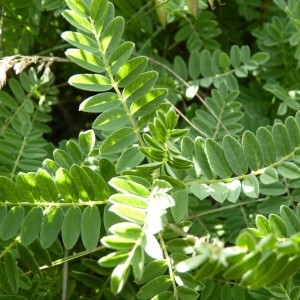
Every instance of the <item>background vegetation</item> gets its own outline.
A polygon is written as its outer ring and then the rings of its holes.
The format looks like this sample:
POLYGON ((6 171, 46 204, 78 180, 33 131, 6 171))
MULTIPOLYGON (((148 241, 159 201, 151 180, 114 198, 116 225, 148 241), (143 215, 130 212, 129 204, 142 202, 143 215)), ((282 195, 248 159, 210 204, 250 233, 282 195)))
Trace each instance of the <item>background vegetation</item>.
POLYGON ((30 0, 2 0, 0 42, 0 219, 0 299, 270 299, 299 299, 300 237, 300 214, 299 197, 300 175, 300 88, 300 0, 235 0, 224 3, 220 1, 170 0, 112 0, 30 0))

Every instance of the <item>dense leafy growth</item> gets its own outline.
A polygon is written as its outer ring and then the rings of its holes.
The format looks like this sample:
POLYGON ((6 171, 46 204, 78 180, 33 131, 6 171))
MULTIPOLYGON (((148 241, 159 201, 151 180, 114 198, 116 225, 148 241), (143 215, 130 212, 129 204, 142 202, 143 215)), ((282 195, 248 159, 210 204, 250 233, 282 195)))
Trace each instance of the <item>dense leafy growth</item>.
POLYGON ((250 1, 235 0, 225 4, 220 1, 175 0, 163 1, 54 0, 25 1, 14 0, 3 4, 1 17, 0 114, 0 299, 203 299, 300 299, 300 209, 299 198, 300 176, 300 0, 250 1), (63 111, 64 119, 60 128, 66 129, 69 125, 79 129, 76 136, 62 135, 56 129, 57 106, 63 111), (87 118, 82 120, 61 105, 68 98, 87 118))

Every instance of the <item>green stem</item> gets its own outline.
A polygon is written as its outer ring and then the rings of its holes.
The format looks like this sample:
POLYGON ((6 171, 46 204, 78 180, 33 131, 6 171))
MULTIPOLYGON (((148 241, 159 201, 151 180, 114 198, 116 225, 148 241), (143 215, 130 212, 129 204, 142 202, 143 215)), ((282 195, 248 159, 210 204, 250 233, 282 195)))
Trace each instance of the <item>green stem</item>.
POLYGON ((68 207, 72 206, 79 207, 95 205, 103 205, 107 203, 107 201, 106 200, 102 201, 96 201, 76 202, 67 202, 69 203, 63 202, 20 202, 16 203, 6 202, 0 202, 0 207, 3 206, 27 206, 36 207, 34 206, 41 207, 50 207, 48 208, 55 207, 68 207))
POLYGON ((123 107, 126 111, 129 117, 131 125, 137 136, 140 146, 145 146, 144 142, 141 135, 139 131, 139 129, 132 115, 131 114, 129 107, 127 105, 126 101, 123 96, 119 88, 118 83, 115 79, 113 74, 110 68, 106 54, 103 49, 100 39, 96 33, 96 29, 94 27, 94 36, 99 48, 106 70, 106 71, 111 82, 112 86, 116 93, 123 107))
POLYGON ((179 298, 177 293, 177 289, 176 285, 175 276, 173 270, 172 263, 169 255, 163 238, 160 232, 158 236, 161 247, 168 266, 170 278, 172 283, 172 286, 174 294, 175 299, 178 300, 179 298))

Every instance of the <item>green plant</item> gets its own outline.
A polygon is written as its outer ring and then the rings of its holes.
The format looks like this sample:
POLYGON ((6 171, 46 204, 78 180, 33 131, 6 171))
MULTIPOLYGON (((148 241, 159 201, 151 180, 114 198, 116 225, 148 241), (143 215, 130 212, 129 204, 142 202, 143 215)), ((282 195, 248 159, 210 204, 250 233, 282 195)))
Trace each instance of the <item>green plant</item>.
MULTIPOLYGON (((36 60, 11 52, 1 61, 5 75, 13 66, 20 76, 8 79, 8 85, 0 94, 0 172, 0 298, 7 299, 299 299, 300 231, 299 180, 300 118, 297 82, 299 71, 297 39, 299 35, 299 0, 277 1, 263 7, 267 10, 263 29, 259 28, 261 8, 258 2, 236 1, 238 7, 233 24, 221 26, 223 30, 235 25, 235 19, 255 20, 257 27, 249 29, 257 42, 254 47, 230 45, 219 39, 221 20, 227 16, 224 6, 218 8, 226 14, 215 18, 208 5, 213 6, 213 1, 154 1, 142 6, 142 1, 113 1, 114 5, 106 0, 54 1, 41 2, 39 13, 46 9, 62 15, 73 29, 62 33, 62 38, 73 47, 66 50, 67 59, 79 67, 68 83, 87 99, 80 101, 80 111, 98 115, 92 122, 92 129, 82 130, 77 137, 62 142, 56 148, 42 136, 52 130, 47 124, 51 119, 51 109, 56 102, 58 90, 49 66, 54 61, 60 63, 63 59, 37 56, 36 60), (155 40, 167 27, 176 32, 173 39, 163 46, 155 40), (139 24, 145 34, 138 33, 132 23, 139 24), (39 63, 38 70, 26 67, 33 63, 39 63), (141 38, 135 43, 127 40, 131 38, 141 38), (259 103, 258 95, 265 99, 259 103)), ((18 17, 19 7, 5 5, 6 15, 18 17)))

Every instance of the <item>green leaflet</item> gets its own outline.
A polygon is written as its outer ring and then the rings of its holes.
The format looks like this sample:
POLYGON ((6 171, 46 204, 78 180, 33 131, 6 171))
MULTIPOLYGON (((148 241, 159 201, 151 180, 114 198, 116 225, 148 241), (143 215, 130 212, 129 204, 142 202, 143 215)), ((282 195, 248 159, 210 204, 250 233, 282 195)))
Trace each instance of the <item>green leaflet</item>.
POLYGON ((122 222, 112 225, 109 229, 109 230, 112 234, 117 235, 117 236, 136 240, 141 236, 142 232, 142 227, 139 225, 134 223, 128 222, 122 222))
POLYGON ((175 278, 176 283, 180 286, 185 286, 195 291, 199 291, 201 287, 201 285, 195 279, 192 275, 186 272, 184 273, 174 272, 175 278))
POLYGON ((95 145, 96 141, 96 139, 95 134, 93 130, 87 130, 87 131, 79 133, 79 145, 84 154, 89 155, 90 153, 93 149, 95 145))
POLYGON ((64 218, 62 226, 62 237, 63 243, 66 249, 72 249, 78 240, 81 230, 81 221, 82 215, 81 211, 79 207, 70 207, 67 211, 64 218))
POLYGON ((86 249, 86 250, 91 251, 96 247, 99 241, 99 238, 101 226, 101 217, 99 211, 97 207, 93 205, 94 206, 87 206, 84 211, 82 215, 81 224, 81 237, 83 244, 86 249))
POLYGON ((199 254, 201 255, 196 255, 188 258, 180 262, 175 266, 175 270, 178 272, 183 273, 190 272, 188 271, 194 270, 204 263, 207 260, 208 256, 204 254, 199 254))
POLYGON ((68 5, 71 10, 76 12, 77 13, 81 16, 86 18, 87 16, 88 18, 89 12, 88 8, 86 4, 86 3, 82 1, 78 1, 66 0, 67 5, 68 5))
POLYGON ((75 164, 79 164, 80 165, 83 161, 83 154, 78 144, 78 143, 73 140, 69 140, 66 144, 66 147, 69 154, 75 164))
POLYGON ((164 275, 168 268, 168 266, 165 259, 161 259, 163 260, 154 260, 145 265, 144 270, 142 276, 138 281, 139 284, 144 284, 151 281, 152 280, 158 276, 164 275))
POLYGON ((111 275, 110 287, 112 292, 115 294, 118 293, 120 293, 124 286, 130 273, 130 266, 128 260, 125 260, 125 261, 118 265, 114 270, 111 275))
POLYGON ((11 78, 8 83, 11 90, 16 98, 17 99, 21 101, 23 101, 26 97, 23 89, 19 82, 15 78, 11 78))
POLYGON ((116 169, 117 173, 121 173, 127 170, 130 170, 139 165, 144 160, 145 156, 138 150, 138 146, 137 145, 133 145, 133 146, 125 150, 120 156, 118 160, 116 165, 116 169))
POLYGON ((120 204, 116 204, 112 206, 111 206, 109 210, 122 218, 131 222, 132 222, 143 225, 145 223, 146 219, 146 213, 144 209, 137 208, 126 205, 120 204))
POLYGON ((108 201, 113 204, 122 204, 132 206, 138 208, 146 209, 148 206, 148 202, 146 198, 131 194, 127 193, 123 193, 125 194, 115 194, 110 197, 108 201))
POLYGON ((219 183, 212 183, 210 186, 210 193, 211 197, 212 197, 217 201, 221 203, 227 198, 228 192, 228 188, 226 184, 221 182, 219 183))
POLYGON ((188 66, 188 70, 190 77, 194 80, 199 78, 200 72, 200 66, 199 62, 200 58, 200 53, 197 51, 192 51, 190 57, 189 56, 188 66))
POLYGON ((69 83, 76 88, 88 91, 98 92, 107 91, 111 89, 112 88, 111 81, 106 77, 102 75, 96 74, 77 74, 79 75, 74 75, 69 79, 69 83))
POLYGON ((269 184, 274 183, 278 181, 278 174, 275 168, 269 167, 260 175, 260 181, 265 184, 269 184))
POLYGON ((241 286, 245 286, 243 287, 249 286, 253 284, 257 284, 257 281, 262 279, 262 277, 267 276, 268 276, 268 271, 269 273, 273 266, 274 268, 274 264, 276 260, 276 253, 272 252, 270 252, 266 254, 266 256, 261 259, 254 269, 253 269, 242 277, 241 286))
POLYGON ((274 142, 277 152, 278 156, 283 157, 287 156, 288 155, 292 152, 292 147, 291 140, 289 136, 288 132, 286 128, 283 124, 278 123, 274 125, 272 129, 272 133, 274 142))
POLYGON ((20 206, 14 206, 9 210, 4 219, 1 226, 0 231, 0 235, 1 239, 5 241, 8 240, 16 235, 21 225, 24 218, 24 207, 20 206))
POLYGON ((43 201, 50 202, 56 202, 58 198, 58 192, 55 184, 54 181, 50 175, 45 170, 41 169, 39 169, 36 175, 36 185, 37 185, 39 189, 40 195, 43 201))
POLYGON ((132 53, 135 46, 134 43, 130 42, 124 42, 119 46, 110 54, 108 62, 112 72, 115 73, 130 57, 132 53))
POLYGON ((148 61, 147 57, 143 56, 139 56, 129 60, 121 66, 116 74, 116 82, 117 80, 119 86, 123 87, 127 85, 131 82, 144 71, 148 63, 148 61))
POLYGON ((108 199, 110 195, 110 191, 108 186, 106 182, 98 172, 94 171, 90 168, 86 166, 83 166, 83 170, 85 171, 92 181, 95 193, 95 199, 99 201, 104 201, 108 199))
POLYGON ((135 279, 135 280, 139 280, 141 277, 143 273, 145 262, 145 256, 144 249, 140 246, 139 246, 135 249, 133 258, 131 262, 132 266, 133 275, 135 279))
MULTIPOLYGON (((263 286, 266 286, 269 282, 273 280, 274 276, 274 274, 278 274, 287 265, 289 257, 288 255, 278 255, 278 257, 276 257, 276 261, 271 266, 269 261, 269 267, 267 271, 261 275, 260 276, 259 271, 260 270, 256 269, 256 275, 254 271, 251 275, 255 277, 259 277, 254 281, 253 280, 251 284, 250 282, 250 289, 257 289, 263 286)), ((268 259, 271 260, 271 259, 272 258, 268 259)))
POLYGON ((41 245, 44 249, 48 248, 53 244, 59 233, 61 229, 63 221, 64 215, 62 208, 58 207, 54 207, 50 209, 50 210, 47 214, 44 219, 44 223, 43 221, 40 234, 40 241, 41 245))
POLYGON ((204 140, 198 138, 195 142, 195 156, 200 166, 201 170, 208 179, 213 179, 214 177, 207 158, 204 148, 204 140))
POLYGON ((300 221, 298 217, 296 215, 289 207, 285 206, 281 206, 280 209, 280 214, 287 227, 290 236, 297 233, 300 232, 300 221))
POLYGON ((127 193, 126 192, 142 197, 146 197, 146 198, 150 196, 150 193, 148 189, 143 185, 137 182, 131 181, 127 179, 117 177, 110 179, 109 183, 112 187, 123 193, 127 193))
POLYGON ((118 97, 115 93, 109 92, 105 92, 107 93, 102 93, 92 96, 81 102, 79 109, 82 111, 86 112, 97 113, 103 112, 109 109, 115 108, 120 106, 121 104, 118 97))
POLYGON ((289 116, 285 121, 285 126, 289 134, 291 142, 293 148, 299 147, 300 143, 300 130, 299 126, 297 122, 294 117, 289 116))
POLYGON ((118 16, 119 17, 116 17, 112 20, 110 22, 106 27, 104 31, 101 33, 100 38, 100 42, 104 53, 109 53, 113 51, 118 45, 120 41, 123 34, 125 23, 124 19, 122 17, 118 16))
POLYGON ((77 48, 87 51, 95 53, 98 51, 98 45, 95 40, 94 40, 87 36, 81 33, 77 32, 75 32, 67 31, 62 34, 62 38, 64 39, 72 45, 76 47, 77 48))
POLYGON ((53 157, 56 163, 60 165, 62 167, 68 170, 69 170, 72 165, 73 165, 73 161, 70 155, 65 151, 61 149, 55 149, 53 153, 53 157))
POLYGON ((81 167, 77 165, 73 165, 70 170, 70 174, 74 181, 76 186, 79 193, 79 198, 84 201, 88 201, 96 199, 95 198, 95 192, 91 178, 88 175, 81 167))
POLYGON ((290 258, 289 258, 288 262, 277 274, 268 284, 268 286, 272 286, 277 285, 288 278, 298 270, 300 265, 300 257, 298 256, 294 256, 290 258))
POLYGON ((158 294, 168 290, 171 285, 171 281, 170 276, 166 275, 163 275, 159 276, 147 283, 142 287, 141 288, 138 293, 137 296, 138 299, 148 299, 153 297, 158 294))
POLYGON ((14 294, 17 294, 19 289, 19 285, 20 281, 19 280, 19 276, 17 267, 17 263, 15 259, 15 258, 11 252, 12 251, 8 251, 5 255, 4 259, 5 269, 7 277, 7 279, 11 289, 14 294))
POLYGON ((181 56, 175 56, 173 66, 174 71, 184 80, 187 80, 188 78, 188 70, 185 62, 181 56))
POLYGON ((134 131, 131 127, 124 127, 114 132, 107 137, 101 145, 100 148, 100 153, 104 155, 107 155, 115 153, 120 152, 129 146, 133 144, 136 140, 136 135, 134 131))
MULTIPOLYGON (((33 252, 39 263, 45 265, 50 266, 52 265, 52 261, 49 253, 47 249, 42 248, 42 247, 38 239, 35 239, 29 246, 30 250, 33 252)), ((50 248, 51 250, 51 247, 50 248)))
POLYGON ((20 200, 19 197, 20 197, 19 192, 15 183, 7 177, 3 176, 0 176, 0 200, 3 202, 8 201, 14 203, 20 202, 18 201, 20 200))
POLYGON ((300 169, 296 164, 289 162, 283 162, 283 163, 279 165, 278 169, 278 173, 284 177, 288 179, 296 179, 300 177, 300 169))
POLYGON ((68 171, 62 168, 61 168, 56 172, 56 176, 55 180, 57 188, 59 192, 63 199, 67 202, 77 202, 79 198, 79 194, 74 180, 73 179, 73 178, 68 171))
POLYGON ((253 175, 248 175, 242 182, 242 189, 245 195, 251 198, 255 198, 258 197, 259 193, 259 184, 257 178, 253 175))
POLYGON ((241 57, 240 50, 238 46, 235 45, 230 48, 230 58, 232 66, 235 68, 239 67, 241 63, 241 57))
POLYGON ((210 196, 211 190, 210 186, 205 184, 192 183, 191 187, 190 188, 192 192, 195 196, 201 200, 202 200, 210 196))
POLYGON ((218 143, 211 139, 207 139, 205 143, 206 152, 208 159, 210 165, 216 174, 221 178, 227 178, 231 177, 232 173, 232 171, 226 160, 224 152, 222 148, 218 143))
POLYGON ((225 156, 228 163, 233 172, 238 175, 242 175, 246 174, 248 170, 248 166, 246 161, 245 158, 243 149, 241 145, 237 141, 234 137, 226 135, 223 139, 223 140, 222 144, 225 156))
POLYGON ((199 294, 195 291, 192 289, 185 286, 178 286, 177 289, 177 291, 179 299, 194 300, 198 299, 199 298, 199 294))
POLYGON ((133 81, 124 88, 123 93, 122 93, 127 102, 131 103, 140 98, 144 96, 144 94, 150 90, 155 83, 157 79, 158 75, 157 72, 153 71, 150 71, 143 73, 140 75, 133 81))
MULTIPOLYGON (((108 4, 108 1, 106 0, 92 0, 90 6, 89 14, 94 21, 98 21, 99 23, 99 19, 101 20, 105 17, 108 4)), ((98 29, 97 27, 98 31, 97 33, 99 34, 99 27, 98 29)))
POLYGON ((115 267, 128 258, 129 254, 130 253, 126 250, 121 250, 119 251, 113 252, 105 256, 101 257, 98 261, 99 265, 108 268, 115 267))
POLYGON ((177 238, 179 239, 174 239, 167 242, 167 248, 169 252, 173 253, 177 253, 190 254, 194 252, 193 243, 187 239, 183 238, 177 238))
POLYGON ((65 53, 68 58, 75 63, 81 67, 95 73, 101 73, 105 71, 104 63, 101 58, 97 55, 88 51, 83 50, 79 49, 68 49, 65 53))
POLYGON ((269 222, 272 233, 278 238, 284 238, 288 236, 287 229, 287 228, 283 220, 278 216, 274 214, 270 214, 269 217, 269 222))
POLYGON ((256 266, 259 261, 261 257, 261 253, 259 252, 250 252, 250 253, 243 257, 240 261, 235 264, 234 264, 227 270, 223 273, 223 277, 227 280, 237 279, 239 278, 249 270, 256 266))
POLYGON ((258 229, 263 236, 265 236, 271 233, 271 229, 268 221, 266 217, 262 215, 257 215, 255 221, 257 229, 258 229))
POLYGON ((106 130, 110 132, 116 131, 116 130, 121 128, 129 124, 130 120, 126 110, 124 108, 118 107, 120 108, 112 108, 107 110, 101 114, 97 117, 93 124, 93 128, 100 130, 106 130))
POLYGON ((87 17, 82 17, 81 15, 74 11, 69 10, 65 10, 62 14, 65 19, 71 24, 78 29, 87 33, 91 33, 93 30, 93 28, 91 24, 86 18, 87 17))
POLYGON ((26 247, 23 244, 19 243, 18 246, 18 252, 23 262, 28 268, 32 273, 40 279, 42 279, 42 274, 38 264, 32 252, 26 247))
POLYGON ((43 213, 42 209, 39 207, 33 207, 27 214, 23 220, 21 227, 20 234, 21 243, 25 246, 27 246, 30 244, 37 238, 41 228, 43 213))
POLYGON ((241 183, 240 181, 236 179, 231 182, 226 184, 227 188, 227 200, 233 203, 237 203, 235 202, 237 201, 241 191, 241 183))
POLYGON ((105 247, 114 249, 119 250, 129 250, 133 248, 136 243, 136 240, 132 238, 121 237, 119 236, 113 235, 109 235, 104 237, 101 239, 101 242, 105 247))
POLYGON ((189 200, 187 191, 185 190, 180 191, 174 192, 173 191, 172 196, 175 202, 175 206, 172 206, 171 209, 172 215, 176 223, 184 219, 188 212, 188 200, 189 200))
POLYGON ((144 96, 137 100, 132 103, 130 107, 130 111, 134 117, 142 117, 156 110, 163 101, 165 98, 167 94, 167 90, 162 88, 158 88, 160 89, 154 89, 144 94, 144 96))
POLYGON ((247 163, 251 170, 257 170, 263 168, 264 164, 264 158, 262 150, 260 144, 255 136, 252 132, 248 131, 246 131, 243 135, 242 142, 244 153, 247 163))
POLYGON ((236 245, 247 250, 248 252, 256 250, 255 249, 256 245, 256 241, 254 237, 246 230, 243 230, 239 235, 236 240, 236 245))

